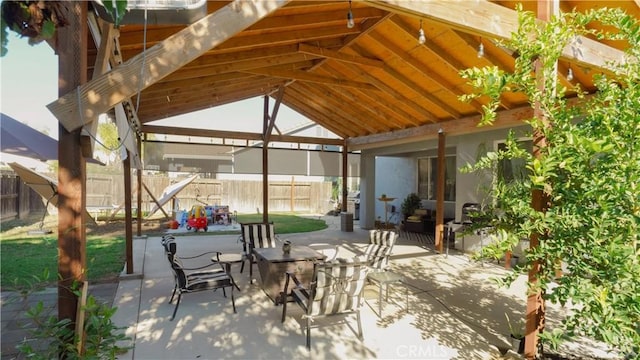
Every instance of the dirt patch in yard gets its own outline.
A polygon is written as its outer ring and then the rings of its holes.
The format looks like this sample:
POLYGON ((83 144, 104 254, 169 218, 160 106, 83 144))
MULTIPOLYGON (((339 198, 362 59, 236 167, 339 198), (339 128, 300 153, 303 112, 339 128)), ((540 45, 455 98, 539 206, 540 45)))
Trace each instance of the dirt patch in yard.
MULTIPOLYGON (((0 234, 4 237, 30 237, 35 235, 41 236, 40 230, 51 231, 51 236, 57 236, 58 226, 58 215, 46 215, 42 223, 42 214, 32 214, 23 219, 12 220, 3 222, 0 226, 0 234)), ((126 228, 124 219, 115 219, 110 221, 100 219, 96 222, 86 222, 87 236, 124 237, 126 228)), ((142 234, 150 236, 162 234, 166 229, 165 223, 164 219, 156 219, 142 220, 142 234)), ((134 219, 132 226, 133 235, 137 235, 137 224, 134 219)))

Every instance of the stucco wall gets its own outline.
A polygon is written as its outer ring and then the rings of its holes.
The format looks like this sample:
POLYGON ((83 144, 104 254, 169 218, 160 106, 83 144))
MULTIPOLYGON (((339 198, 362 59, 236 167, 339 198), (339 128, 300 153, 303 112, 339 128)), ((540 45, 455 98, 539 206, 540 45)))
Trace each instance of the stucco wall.
MULTIPOLYGON (((414 192, 417 187, 417 170, 416 159, 412 157, 388 157, 380 156, 376 158, 376 179, 375 194, 376 200, 383 194, 396 200, 386 203, 390 206, 395 206, 396 210, 396 214, 388 213, 389 222, 397 224, 401 221, 400 208, 403 200, 409 193, 414 192)), ((385 220, 384 202, 379 200, 375 202, 375 219, 385 220)))
MULTIPOLYGON (((399 208, 404 198, 411 192, 417 191, 417 158, 423 156, 435 156, 437 152, 437 138, 423 141, 365 150, 362 151, 360 224, 361 228, 373 228, 375 219, 379 216, 384 219, 384 206, 376 199, 383 193, 398 199, 392 204, 399 208)), ((456 202, 445 202, 445 217, 460 220, 462 205, 467 202, 484 203, 488 202, 486 190, 491 184, 491 178, 486 174, 475 173, 465 174, 459 170, 466 164, 474 164, 479 156, 486 151, 493 151, 496 141, 503 141, 507 136, 509 129, 500 129, 481 132, 475 134, 446 137, 446 154, 456 154, 456 202)), ((517 136, 526 136, 527 126, 516 129, 517 136)), ((435 209, 435 201, 424 201, 425 206, 435 209)))

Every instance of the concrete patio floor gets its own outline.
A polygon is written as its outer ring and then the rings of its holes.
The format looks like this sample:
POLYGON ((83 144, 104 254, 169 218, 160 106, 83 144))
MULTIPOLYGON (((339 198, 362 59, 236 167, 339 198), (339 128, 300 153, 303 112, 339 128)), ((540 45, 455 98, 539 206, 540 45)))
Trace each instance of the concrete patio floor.
MULTIPOLYGON (((384 303, 382 318, 378 317, 377 286, 368 285, 365 291, 366 304, 362 309, 364 341, 357 340, 355 316, 314 320, 311 332, 311 352, 306 349, 302 311, 294 304, 289 304, 285 323, 281 323, 282 306, 275 306, 261 289, 258 271, 254 266, 254 283, 250 283, 248 269, 241 273, 239 264, 232 265, 232 273, 242 292, 235 291, 237 314, 233 313, 230 297, 224 298, 221 291, 184 294, 175 319, 170 321, 174 306, 168 303, 173 287, 173 278, 158 236, 134 240, 134 275, 121 278, 113 304, 119 308, 113 320, 119 325, 126 327, 132 348, 118 359, 279 359, 283 358, 358 359, 498 359, 519 358, 512 352, 505 313, 512 319, 521 319, 525 309, 525 285, 523 276, 509 289, 498 287, 489 279, 503 275, 507 272, 499 264, 471 262, 469 257, 452 250, 448 256, 436 254, 431 246, 403 233, 394 249, 389 268, 406 276, 409 292, 409 308, 407 312, 404 287, 392 284, 389 303, 384 303)), ((290 240, 295 244, 340 244, 339 257, 349 257, 362 251, 368 242, 368 232, 354 225, 354 232, 340 232, 340 218, 325 217, 329 225, 327 230, 311 233, 282 235, 282 239, 290 240)), ((178 255, 185 256, 216 250, 225 253, 239 253, 240 247, 236 235, 178 236, 178 255)), ((587 341, 564 344, 559 353, 564 358, 615 358, 587 341)), ((557 322, 564 310, 548 307, 548 326, 557 322)))

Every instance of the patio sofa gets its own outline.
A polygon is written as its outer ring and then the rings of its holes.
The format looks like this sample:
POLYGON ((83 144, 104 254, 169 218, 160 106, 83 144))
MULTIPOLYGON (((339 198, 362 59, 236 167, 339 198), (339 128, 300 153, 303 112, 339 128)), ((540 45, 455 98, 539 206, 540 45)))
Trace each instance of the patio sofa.
POLYGON ((416 209, 413 214, 406 219, 404 223, 404 230, 408 232, 422 233, 435 234, 435 217, 431 216, 436 212, 429 209, 416 209))

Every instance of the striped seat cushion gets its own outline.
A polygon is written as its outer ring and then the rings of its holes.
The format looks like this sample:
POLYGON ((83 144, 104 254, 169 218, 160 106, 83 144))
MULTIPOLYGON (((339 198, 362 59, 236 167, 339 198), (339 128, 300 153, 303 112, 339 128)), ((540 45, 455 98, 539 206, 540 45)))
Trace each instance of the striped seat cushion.
POLYGON ((384 270, 388 265, 389 258, 393 247, 398 237, 398 233, 387 230, 371 230, 369 238, 370 243, 365 251, 365 255, 367 258, 371 267, 376 270, 384 270))
POLYGON ((276 239, 274 227, 274 224, 270 223, 252 223, 250 224, 242 224, 242 233, 245 243, 249 244, 250 248, 276 248, 276 239))
POLYGON ((312 301, 307 303, 307 315, 322 315, 337 314, 346 311, 351 311, 359 306, 361 297, 368 271, 366 258, 361 257, 347 259, 339 258, 328 262, 317 264, 315 273, 316 277, 315 287, 310 291, 313 297, 312 301))

